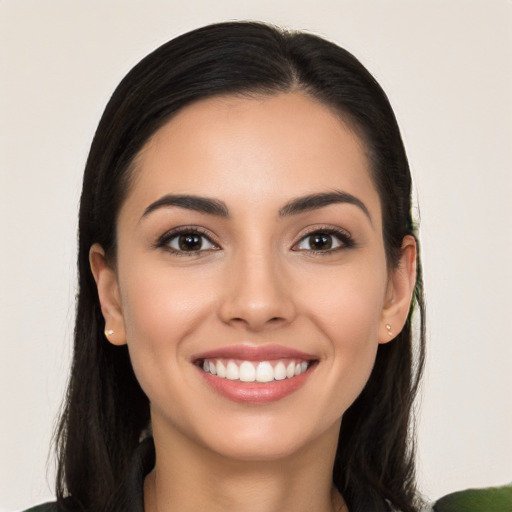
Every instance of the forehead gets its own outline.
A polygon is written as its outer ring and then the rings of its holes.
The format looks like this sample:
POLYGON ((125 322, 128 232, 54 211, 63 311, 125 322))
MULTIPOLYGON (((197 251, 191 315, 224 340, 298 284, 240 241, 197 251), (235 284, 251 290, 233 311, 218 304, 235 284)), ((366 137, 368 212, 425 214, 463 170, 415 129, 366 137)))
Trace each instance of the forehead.
POLYGON ((361 197, 380 218, 380 207, 377 193, 371 179, 370 164, 360 137, 331 109, 301 92, 260 97, 218 97, 202 100, 186 107, 155 133, 138 155, 131 187, 128 193, 126 203, 140 202, 139 209, 143 209, 164 194, 196 194, 220 198, 228 203, 242 201, 244 205, 267 203, 281 205, 293 197, 337 189, 361 197))

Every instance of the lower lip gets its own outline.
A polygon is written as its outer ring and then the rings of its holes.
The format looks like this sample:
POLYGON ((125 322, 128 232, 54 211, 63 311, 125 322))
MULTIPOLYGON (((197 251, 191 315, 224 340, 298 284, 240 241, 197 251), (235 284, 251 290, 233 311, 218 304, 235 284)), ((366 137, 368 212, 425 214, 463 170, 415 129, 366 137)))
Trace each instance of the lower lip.
POLYGON ((198 368, 206 382, 218 393, 233 401, 242 403, 261 404, 270 403, 280 400, 293 393, 303 386, 309 377, 313 369, 311 366, 307 371, 297 376, 267 383, 247 382, 242 382, 238 380, 230 380, 225 378, 221 378, 206 372, 198 368))

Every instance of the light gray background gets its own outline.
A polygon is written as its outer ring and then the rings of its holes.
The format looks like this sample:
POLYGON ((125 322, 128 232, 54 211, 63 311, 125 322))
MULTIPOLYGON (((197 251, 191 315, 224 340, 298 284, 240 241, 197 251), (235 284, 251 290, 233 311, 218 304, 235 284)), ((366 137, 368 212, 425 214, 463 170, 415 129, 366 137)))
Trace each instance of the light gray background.
MULTIPOLYGON (((108 97, 124 74, 144 55, 173 36, 206 23, 234 19, 258 19, 322 34, 355 53, 379 80, 390 97, 400 123, 414 176, 422 216, 421 231, 429 315, 429 356, 419 419, 419 477, 423 493, 432 498, 460 488, 501 484, 512 480, 511 340, 512 230, 511 171, 512 157, 512 1, 498 1, 282 0, 113 1, 0 0, 0 326, 0 510, 16 510, 52 497, 46 474, 46 463, 53 426, 67 379, 73 318, 76 217, 81 175, 92 136, 108 97)), ((53 463, 49 463, 48 480, 53 482, 53 463)))

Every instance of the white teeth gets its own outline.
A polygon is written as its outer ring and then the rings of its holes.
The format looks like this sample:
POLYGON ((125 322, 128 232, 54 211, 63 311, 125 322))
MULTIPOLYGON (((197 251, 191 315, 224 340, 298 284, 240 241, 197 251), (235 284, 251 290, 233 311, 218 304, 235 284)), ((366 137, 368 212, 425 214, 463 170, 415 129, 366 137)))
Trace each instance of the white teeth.
POLYGON ((282 364, 281 360, 280 362, 278 362, 274 369, 274 379, 277 380, 284 380, 286 377, 286 369, 283 362, 282 364))
POLYGON ((274 370, 269 362, 260 362, 257 367, 256 372, 256 381, 262 383, 266 382, 270 382, 274 380, 274 370))
POLYGON ((239 377, 240 381, 245 382, 254 382, 256 377, 256 371, 254 365, 247 361, 244 361, 240 366, 239 377))
POLYGON ((297 362, 291 361, 287 364, 283 361, 279 361, 274 366, 268 361, 255 362, 243 361, 238 365, 235 361, 230 360, 225 364, 220 360, 204 360, 202 366, 204 371, 213 375, 231 380, 239 380, 242 382, 256 382, 263 383, 282 380, 300 375, 306 371, 309 365, 307 361, 297 362))
POLYGON ((238 380, 239 378, 239 368, 233 361, 229 361, 227 365, 226 372, 226 378, 230 380, 238 380))
POLYGON ((226 378, 226 368, 221 361, 217 361, 216 366, 217 374, 219 377, 226 378))

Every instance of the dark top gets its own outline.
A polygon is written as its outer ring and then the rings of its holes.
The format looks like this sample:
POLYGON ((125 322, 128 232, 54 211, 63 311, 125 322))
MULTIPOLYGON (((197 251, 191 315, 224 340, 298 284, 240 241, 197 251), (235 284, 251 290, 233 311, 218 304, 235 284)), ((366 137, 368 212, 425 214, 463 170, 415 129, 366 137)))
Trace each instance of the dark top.
MULTIPOLYGON (((440 499, 434 506, 423 511, 444 512, 512 512, 512 484, 506 486, 483 489, 472 489, 451 494, 440 499)), ((155 462, 155 451, 153 438, 146 438, 137 448, 125 478, 121 484, 120 494, 123 498, 122 512, 144 512, 143 490, 145 477, 153 469, 155 462)), ((24 512, 60 512, 56 502, 50 502, 29 509, 24 512)))
MULTIPOLYGON (((153 469, 155 462, 155 450, 154 443, 152 438, 148 438, 139 444, 135 452, 127 472, 116 495, 120 499, 116 501, 116 510, 123 512, 144 512, 144 503, 143 494, 144 480, 147 474, 153 469)), ((68 512, 76 509, 69 501, 67 506, 65 511, 60 508, 55 502, 50 502, 29 509, 24 512, 68 512)), ((391 512, 390 507, 383 501, 381 505, 377 506, 373 505, 361 508, 366 512, 391 512)))
MULTIPOLYGON (((155 462, 155 452, 154 443, 152 438, 147 438, 139 444, 135 452, 127 475, 121 485, 121 494, 124 498, 123 512, 144 512, 143 490, 145 476, 153 469, 155 462)), ((49 502, 26 510, 25 512, 60 512, 56 502, 49 502)))

